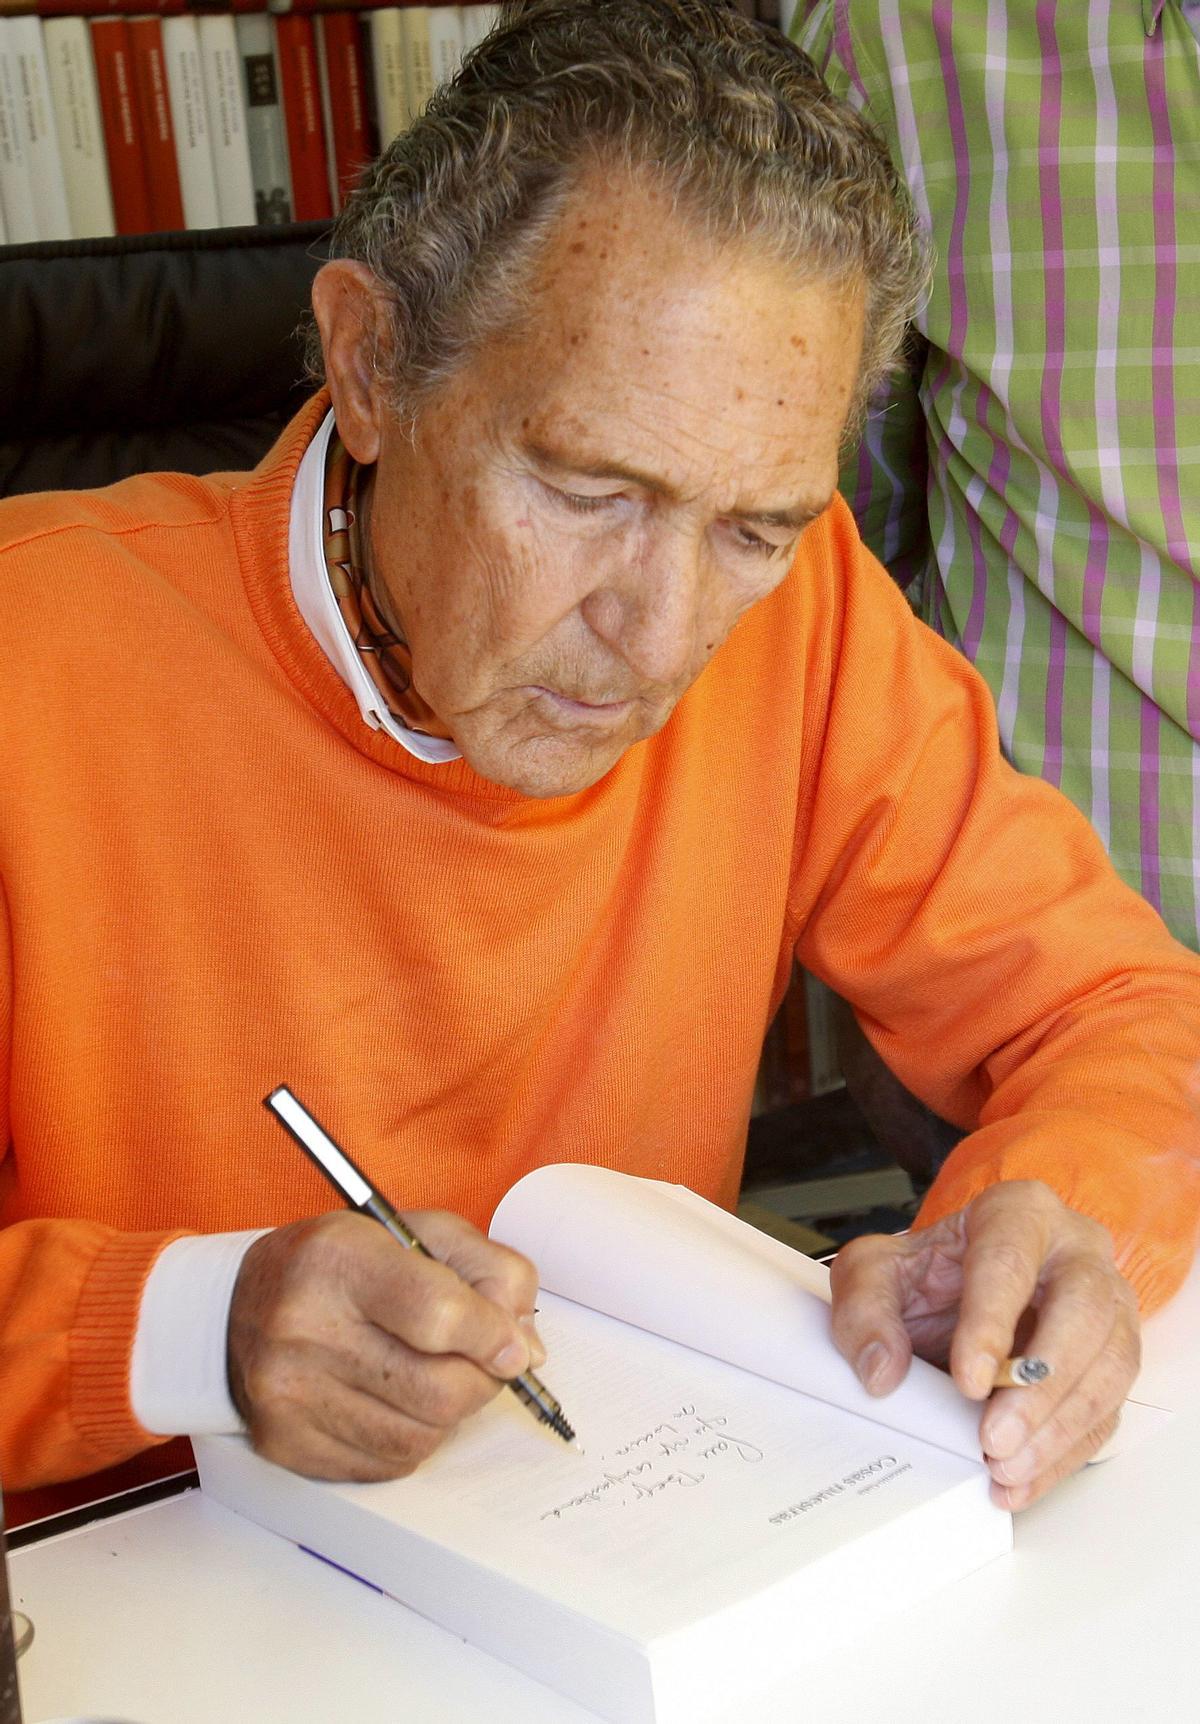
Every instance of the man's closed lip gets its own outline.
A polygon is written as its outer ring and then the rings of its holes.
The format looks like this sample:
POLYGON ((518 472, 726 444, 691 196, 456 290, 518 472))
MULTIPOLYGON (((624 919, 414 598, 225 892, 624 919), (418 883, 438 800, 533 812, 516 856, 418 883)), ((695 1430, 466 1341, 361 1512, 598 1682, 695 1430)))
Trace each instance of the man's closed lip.
POLYGON ((541 685, 534 685, 532 691, 551 711, 576 724, 618 725, 630 716, 635 704, 632 699, 613 701, 594 701, 578 698, 541 685))

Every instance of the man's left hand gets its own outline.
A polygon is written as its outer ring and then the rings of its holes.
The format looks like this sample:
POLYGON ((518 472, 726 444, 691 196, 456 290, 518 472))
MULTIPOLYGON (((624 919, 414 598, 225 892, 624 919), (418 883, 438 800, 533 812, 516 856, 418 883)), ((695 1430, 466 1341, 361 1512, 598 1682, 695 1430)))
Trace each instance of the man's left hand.
POLYGON ((1010 1511, 1024 1508, 1092 1457, 1112 1434, 1141 1359, 1136 1298, 1114 1263, 1112 1238, 1099 1224, 1069 1208, 1040 1182, 1003 1182, 987 1189, 963 1210, 925 1229, 901 1236, 862 1236, 846 1245, 832 1264, 834 1340, 872 1395, 885 1395, 902 1381, 913 1353, 947 1367, 965 1396, 988 1403, 979 1426, 983 1451, 993 1482, 993 1500, 1010 1511), (1046 1360, 1053 1374, 1035 1386, 992 1390, 996 1371, 1005 1358, 1019 1352, 1046 1360))

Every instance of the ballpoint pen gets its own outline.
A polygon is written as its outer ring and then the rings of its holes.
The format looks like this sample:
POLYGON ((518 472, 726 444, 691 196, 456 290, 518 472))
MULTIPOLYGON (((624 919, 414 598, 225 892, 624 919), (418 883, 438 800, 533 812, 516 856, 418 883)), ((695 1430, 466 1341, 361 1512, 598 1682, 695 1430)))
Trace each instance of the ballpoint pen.
MULTIPOLYGON (((264 1098, 264 1104, 320 1169, 343 1198, 353 1208, 379 1222, 405 1248, 433 1257, 385 1197, 377 1191, 328 1133, 287 1088, 281 1085, 264 1098)), ((573 1442, 575 1434, 559 1403, 530 1370, 507 1381, 507 1386, 546 1424, 567 1442, 573 1442)))

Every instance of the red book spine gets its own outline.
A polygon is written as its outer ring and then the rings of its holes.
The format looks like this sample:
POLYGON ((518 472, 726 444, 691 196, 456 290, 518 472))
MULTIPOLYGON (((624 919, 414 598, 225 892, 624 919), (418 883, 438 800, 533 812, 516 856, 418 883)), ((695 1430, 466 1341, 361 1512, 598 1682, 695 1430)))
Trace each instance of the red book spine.
POLYGON ((151 210, 148 180, 135 92, 129 24, 125 18, 92 19, 90 28, 116 226, 120 235, 154 231, 155 225, 151 210))
POLYGON ((359 18, 353 11, 323 13, 316 25, 322 33, 329 84, 329 101, 332 124, 332 150, 340 208, 372 155, 367 108, 367 84, 359 18))
POLYGON ((181 230, 185 226, 181 191, 162 45, 162 25, 158 16, 140 16, 129 23, 134 77, 153 225, 157 231, 181 230))
POLYGON ((275 21, 282 97, 292 182, 294 216, 297 221, 329 219, 332 214, 314 30, 311 16, 294 12, 279 16, 275 21))

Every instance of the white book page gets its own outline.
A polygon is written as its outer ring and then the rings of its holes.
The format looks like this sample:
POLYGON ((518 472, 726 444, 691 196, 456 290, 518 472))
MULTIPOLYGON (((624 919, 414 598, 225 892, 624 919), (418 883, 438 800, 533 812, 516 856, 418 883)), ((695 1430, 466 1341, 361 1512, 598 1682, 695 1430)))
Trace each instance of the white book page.
MULTIPOLYGON (((965 1487, 978 1513, 988 1490, 980 1467, 567 1302, 543 1294, 540 1319, 554 1365, 553 1384, 580 1436, 570 1448, 534 1422, 528 1410, 507 1392, 465 1425, 411 1478, 381 1485, 325 1487, 314 1499, 305 1541, 321 1548, 321 1514, 330 1511, 326 1492, 348 1497, 379 1518, 380 1536, 392 1521, 644 1644, 746 1597, 957 1487, 965 1487)), ((913 1551, 914 1580, 922 1563, 919 1540, 913 1551)), ((363 1548, 364 1577, 374 1580, 367 1548, 363 1548)))
MULTIPOLYGON (((965 1457, 979 1460, 979 1407, 962 1396, 948 1376, 918 1359, 899 1388, 883 1399, 871 1398, 834 1346, 829 1331, 827 1271, 683 1188, 584 1165, 560 1164, 536 1170, 518 1182, 499 1204, 490 1229, 492 1236, 520 1250, 536 1264, 543 1288, 620 1319, 965 1457)), ((553 1383, 553 1357, 546 1368, 553 1383)))
MULTIPOLYGON (((1172 1407, 1177 1395, 1177 1353, 1159 1343, 1160 1332, 1165 1338, 1167 1319, 1159 1312, 1148 1324, 1144 1333, 1142 1367, 1132 1390, 1123 1405, 1120 1423, 1112 1437, 1087 1463, 1090 1467, 1127 1452, 1163 1429, 1173 1417, 1172 1407), (1164 1352, 1171 1362, 1164 1365, 1164 1352)), ((742 1247, 778 1265, 828 1304, 830 1297, 828 1268, 711 1204, 687 1188, 679 1185, 662 1185, 675 1200, 707 1215, 715 1226, 723 1226, 731 1239, 737 1238, 742 1247)), ((914 1365, 919 1374, 927 1368, 918 1360, 914 1365)))

